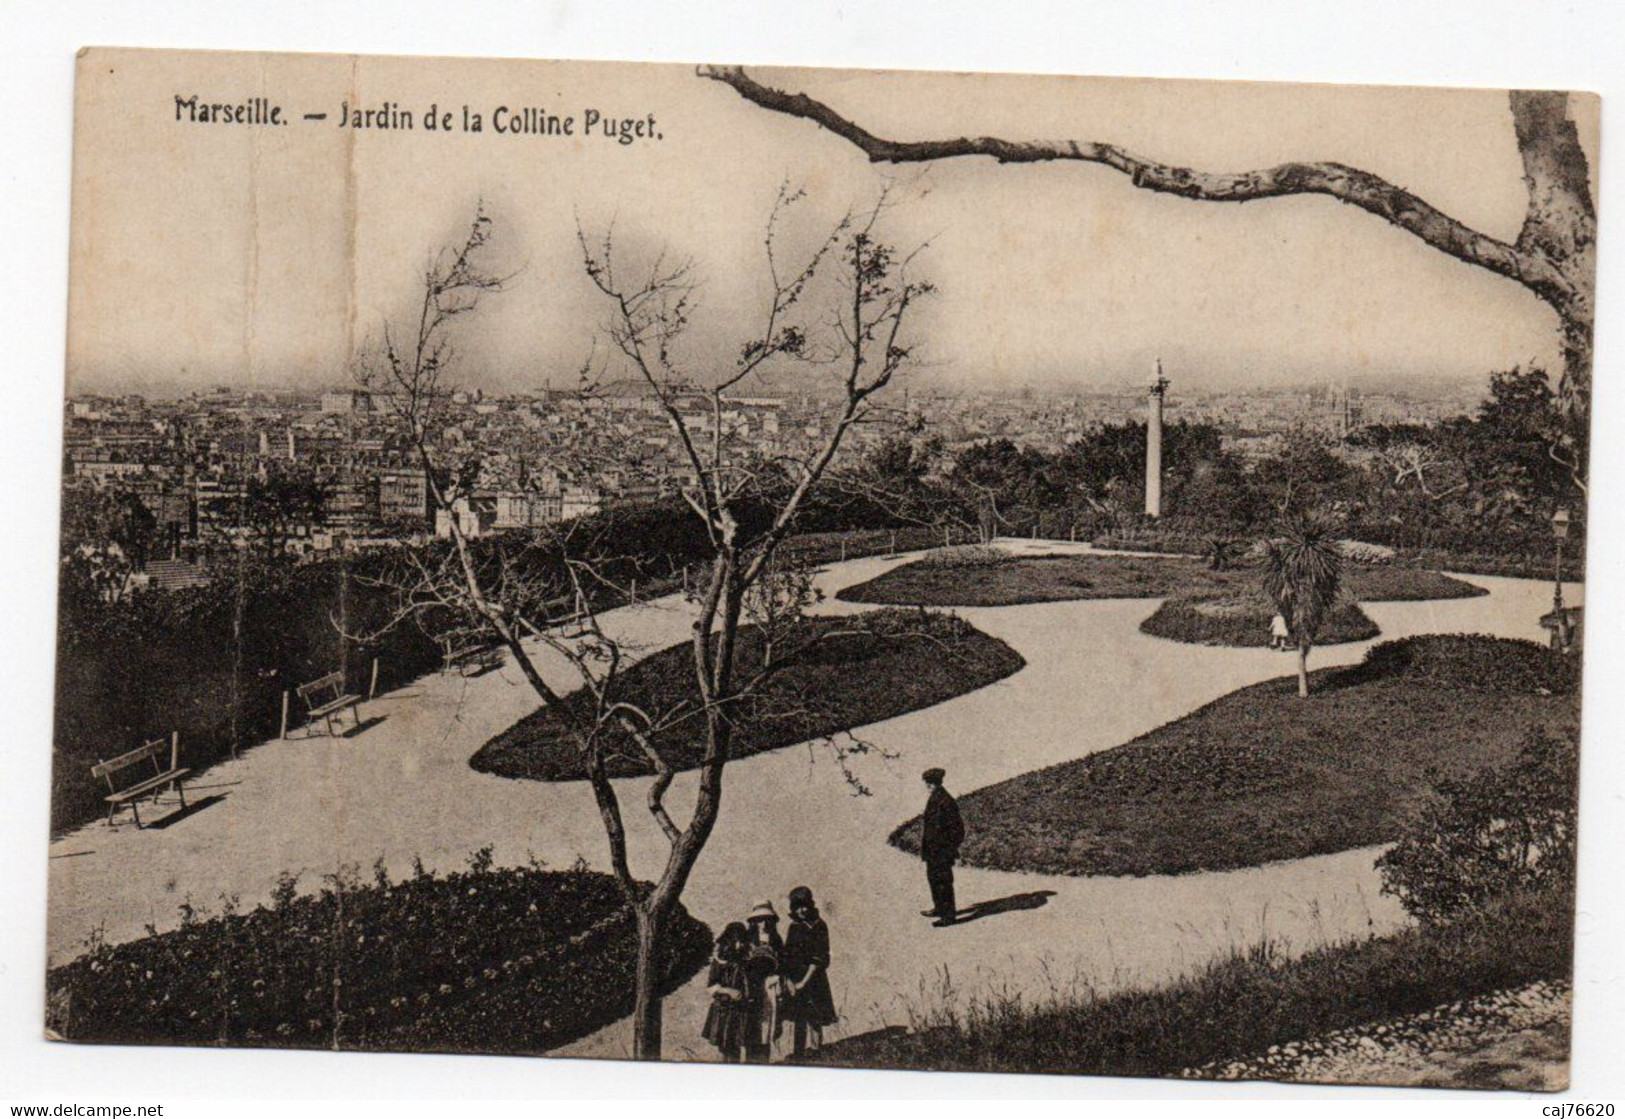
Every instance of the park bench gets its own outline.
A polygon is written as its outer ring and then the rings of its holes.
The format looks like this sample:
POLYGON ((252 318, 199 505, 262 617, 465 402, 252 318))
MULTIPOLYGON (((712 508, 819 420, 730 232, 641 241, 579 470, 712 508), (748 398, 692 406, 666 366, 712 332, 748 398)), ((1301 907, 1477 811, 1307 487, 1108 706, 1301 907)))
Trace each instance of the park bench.
POLYGON ((443 638, 441 642, 443 649, 443 670, 447 671, 456 668, 461 675, 468 676, 471 668, 477 672, 494 667, 501 662, 501 646, 489 641, 472 641, 458 646, 451 638, 443 638))
POLYGON ((330 735, 338 736, 333 719, 347 709, 351 709, 358 729, 360 725, 359 708, 362 696, 345 692, 345 678, 342 671, 336 671, 296 688, 301 700, 306 705, 308 722, 313 723, 319 720, 325 721, 330 735))
POLYGON ((91 769, 92 779, 105 779, 110 790, 105 799, 108 804, 108 821, 111 826, 118 809, 127 805, 131 808, 138 830, 143 826, 140 820, 138 803, 141 798, 150 794, 155 805, 160 794, 172 786, 179 796, 182 810, 186 807, 182 782, 191 771, 178 765, 178 734, 173 734, 167 743, 163 738, 150 741, 138 748, 109 760, 101 761, 91 769), (126 780, 122 772, 147 761, 151 762, 154 774, 120 789, 119 781, 126 780), (168 746, 168 769, 161 758, 168 746))

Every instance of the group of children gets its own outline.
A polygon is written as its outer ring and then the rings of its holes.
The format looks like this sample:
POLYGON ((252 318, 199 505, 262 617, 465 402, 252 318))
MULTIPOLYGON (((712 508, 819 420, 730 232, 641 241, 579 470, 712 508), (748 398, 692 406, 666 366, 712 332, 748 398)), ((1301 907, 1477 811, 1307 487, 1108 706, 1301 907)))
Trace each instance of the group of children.
POLYGON ((778 914, 769 900, 755 906, 745 921, 729 923, 717 938, 707 982, 712 1001, 702 1035, 717 1047, 724 1061, 766 1062, 786 1022, 791 1025, 794 1057, 803 1056, 810 1039, 821 1044, 823 1028, 837 1021, 828 975, 830 960, 829 932, 809 889, 803 886, 789 892, 790 924, 782 937, 778 929, 778 914))

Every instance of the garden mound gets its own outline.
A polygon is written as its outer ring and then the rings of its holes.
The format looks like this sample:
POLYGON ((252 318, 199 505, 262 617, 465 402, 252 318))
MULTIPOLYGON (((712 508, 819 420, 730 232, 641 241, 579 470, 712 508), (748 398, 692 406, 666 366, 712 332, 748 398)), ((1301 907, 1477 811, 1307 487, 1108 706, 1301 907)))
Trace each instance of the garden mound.
MULTIPOLYGON (((1140 627, 1141 631, 1152 636, 1194 644, 1234 647, 1267 647, 1271 640, 1271 624, 1276 608, 1261 594, 1244 594, 1230 597, 1171 598, 1163 602, 1140 627)), ((1329 612, 1315 641, 1317 647, 1368 640, 1379 635, 1380 629, 1355 602, 1341 601, 1329 612)))
MULTIPOLYGON (((734 713, 740 727, 732 746, 735 759, 841 733, 946 701, 1008 677, 1024 666, 1025 660, 1010 647, 955 616, 916 610, 885 610, 856 616, 806 618, 799 633, 775 643, 778 647, 807 646, 806 653, 786 661, 753 698, 734 713)), ((581 780, 587 775, 564 718, 544 706, 485 744, 470 760, 476 770, 505 777, 549 781, 581 780)), ((690 712, 699 706, 691 646, 686 642, 665 649, 623 671, 621 697, 651 713, 672 711, 685 701, 690 712)), ((671 723, 656 736, 656 745, 677 770, 696 769, 703 759, 705 721, 691 715, 671 723)), ((612 778, 653 774, 652 767, 632 743, 608 750, 607 767, 612 778)), ((757 627, 741 627, 737 652, 740 677, 750 675, 761 663, 765 644, 757 627)), ((591 704, 590 694, 576 691, 564 701, 584 707, 591 704)))
MULTIPOLYGON (((990 607, 1046 602, 1132 598, 1185 597, 1234 597, 1256 591, 1257 572, 1243 568, 1214 571, 1204 561, 1187 556, 1093 554, 1016 556, 989 548, 947 549, 941 558, 931 554, 838 592, 843 601, 888 605, 990 607)), ((1348 596, 1357 602, 1412 601, 1468 597, 1488 593, 1473 584, 1435 572, 1409 568, 1348 563, 1344 568, 1348 596)))
MULTIPOLYGON (((294 877, 285 875, 270 906, 203 919, 185 905, 181 928, 116 946, 93 945, 87 955, 48 973, 48 1027, 63 1038, 84 1042, 309 1047, 368 1050, 540 1053, 579 1038, 623 1017, 633 1009, 636 944, 633 916, 611 876, 584 871, 552 872, 535 868, 491 870, 489 848, 470 859, 470 870, 439 877, 423 872, 394 883, 378 868, 373 882, 331 876, 321 893, 296 897, 294 877)), ((709 958, 710 930, 681 910, 671 924, 663 971, 668 991, 690 978, 709 958)))
MULTIPOLYGON (((959 798, 969 833, 961 855, 966 863, 1003 870, 1078 875, 1153 875, 1239 868, 1392 841, 1429 789, 1429 771, 1458 778, 1510 759, 1531 727, 1567 728, 1577 724, 1578 675, 1576 663, 1535 643, 1477 636, 1426 636, 1378 644, 1361 665, 1315 671, 1308 699, 1297 697, 1295 678, 1285 677, 1244 688, 1124 745, 1004 781, 959 798)), ((911 852, 918 849, 918 817, 895 830, 891 843, 911 852)))

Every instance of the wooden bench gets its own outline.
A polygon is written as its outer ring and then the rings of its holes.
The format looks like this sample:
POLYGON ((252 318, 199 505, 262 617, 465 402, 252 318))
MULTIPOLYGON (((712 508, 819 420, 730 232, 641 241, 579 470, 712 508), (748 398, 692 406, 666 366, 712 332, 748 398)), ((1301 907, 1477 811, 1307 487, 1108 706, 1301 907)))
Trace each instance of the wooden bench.
POLYGON ((443 650, 443 670, 448 671, 455 667, 461 675, 468 676, 470 668, 481 671, 497 666, 501 661, 502 647, 490 641, 472 641, 458 646, 451 638, 442 638, 441 643, 443 650))
POLYGON ((342 671, 336 671, 309 683, 298 686, 297 691, 306 708, 309 722, 325 721, 330 735, 338 736, 333 719, 347 709, 352 711, 356 727, 360 726, 359 708, 362 696, 345 692, 345 678, 342 671))
POLYGON ((91 769, 92 779, 106 779, 110 794, 104 798, 108 804, 108 823, 112 824, 117 810, 127 804, 131 809, 138 829, 143 826, 140 820, 138 803, 141 798, 150 794, 155 805, 161 792, 173 787, 179 796, 182 810, 186 807, 182 782, 191 771, 178 765, 178 732, 167 741, 161 738, 147 742, 141 747, 109 760, 101 761, 91 769), (120 789, 114 775, 150 760, 154 775, 120 789), (166 770, 162 758, 167 748, 168 766, 166 770))

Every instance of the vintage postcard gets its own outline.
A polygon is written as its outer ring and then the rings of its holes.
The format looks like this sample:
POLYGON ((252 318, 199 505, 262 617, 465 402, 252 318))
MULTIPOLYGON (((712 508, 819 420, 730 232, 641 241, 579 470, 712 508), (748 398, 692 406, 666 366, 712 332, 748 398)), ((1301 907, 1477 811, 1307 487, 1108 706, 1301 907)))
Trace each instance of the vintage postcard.
POLYGON ((1599 101, 1592 94, 623 64, 90 49, 78 59, 45 1028, 62 1041, 412 1051, 1550 1090, 1568 1083, 1599 101))

